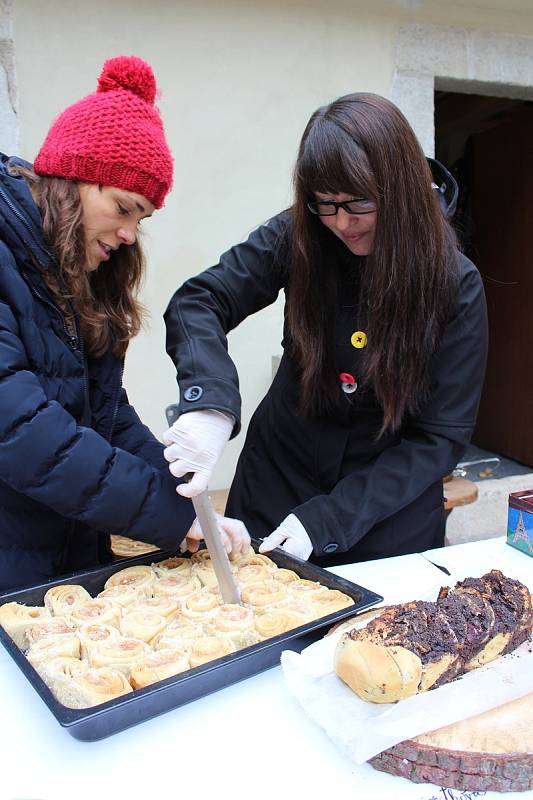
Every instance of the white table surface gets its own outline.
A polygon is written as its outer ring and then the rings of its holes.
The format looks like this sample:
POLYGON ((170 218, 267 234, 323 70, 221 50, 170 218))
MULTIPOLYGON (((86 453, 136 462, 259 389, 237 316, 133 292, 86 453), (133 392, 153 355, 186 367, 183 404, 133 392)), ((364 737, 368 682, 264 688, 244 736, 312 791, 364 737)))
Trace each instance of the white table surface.
MULTIPOLYGON (((283 799, 299 796, 308 800, 338 796, 358 800, 459 800, 472 795, 427 784, 415 784, 401 778, 381 773, 366 765, 358 766, 342 758, 322 730, 309 721, 285 685, 279 666, 98 742, 79 742, 62 729, 2 646, 0 650, 0 705, 2 740, 0 748, 0 800, 121 800, 186 798, 283 799)), ((467 572, 470 566, 496 567, 533 585, 533 559, 507 546, 503 538, 459 545, 426 553, 339 567, 332 570, 384 595, 386 602, 400 602, 420 595, 446 582, 446 577, 428 559, 449 569, 467 572)), ((478 793, 487 798, 533 798, 533 792, 514 794, 478 793)))

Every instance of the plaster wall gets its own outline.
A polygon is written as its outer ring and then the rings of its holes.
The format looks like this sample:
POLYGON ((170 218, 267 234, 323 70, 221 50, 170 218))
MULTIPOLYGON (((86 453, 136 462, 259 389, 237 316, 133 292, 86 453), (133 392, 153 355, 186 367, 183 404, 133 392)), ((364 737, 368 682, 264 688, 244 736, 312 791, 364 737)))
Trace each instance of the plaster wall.
MULTIPOLYGON (((165 430, 163 408, 177 398, 174 368, 165 353, 162 314, 174 289, 190 276, 217 261, 220 253, 243 238, 257 225, 291 202, 291 170, 300 136, 310 114, 318 106, 342 94, 362 90, 393 96, 407 113, 428 152, 432 151, 432 95, 435 75, 426 65, 411 60, 412 52, 424 51, 423 34, 414 47, 413 26, 477 31, 492 36, 533 37, 533 13, 530 0, 485 0, 445 3, 434 0, 293 0, 262 2, 199 0, 195 2, 122 0, 66 3, 52 0, 15 0, 12 13, 21 155, 33 160, 53 118, 66 106, 94 89, 103 60, 113 55, 134 53, 148 60, 154 68, 161 91, 160 106, 175 159, 175 187, 163 210, 143 226, 143 238, 149 258, 149 273, 142 297, 150 312, 149 324, 129 350, 125 379, 131 402, 156 435, 165 430), (401 84, 406 75, 416 83, 401 84)), ((282 300, 246 321, 230 335, 230 350, 241 376, 244 427, 271 380, 271 357, 281 351, 282 300)), ((244 433, 227 447, 213 479, 212 489, 229 485, 244 433)), ((3 89, 0 70, 0 108, 3 89)), ((12 5, 4 0, 1 10, 12 5)))

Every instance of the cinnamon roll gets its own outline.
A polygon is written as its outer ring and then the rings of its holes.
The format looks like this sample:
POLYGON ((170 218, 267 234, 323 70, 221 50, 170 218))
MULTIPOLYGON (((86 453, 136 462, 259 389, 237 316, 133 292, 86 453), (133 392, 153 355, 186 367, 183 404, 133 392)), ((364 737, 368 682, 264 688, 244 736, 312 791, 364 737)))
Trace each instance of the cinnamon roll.
POLYGON ((178 615, 152 641, 151 645, 154 650, 165 649, 180 649, 189 652, 194 641, 199 637, 205 635, 205 629, 201 622, 178 615))
POLYGON ((268 567, 263 564, 257 564, 246 564, 237 568, 235 572, 235 578, 239 586, 245 587, 246 585, 260 584, 271 579, 273 571, 268 567))
POLYGON ((128 611, 143 609, 153 611, 164 616, 167 620, 177 612, 179 602, 178 598, 168 597, 164 595, 149 597, 143 597, 139 600, 128 607, 128 611))
POLYGON ((199 580, 202 586, 212 588, 218 587, 218 580, 214 569, 211 562, 204 561, 203 563, 195 564, 193 568, 193 573, 199 580))
POLYGON ((29 627, 36 627, 51 620, 51 613, 47 608, 35 606, 27 606, 14 602, 10 602, 0 606, 0 624, 18 647, 23 650, 27 645, 26 636, 26 632, 29 627))
POLYGON ((134 661, 141 656, 150 653, 151 649, 147 643, 141 640, 132 638, 120 638, 114 642, 108 640, 93 644, 88 652, 90 666, 95 667, 101 667, 105 666, 123 672, 126 677, 129 678, 131 667, 134 661))
POLYGON ((53 617, 49 619, 44 619, 37 625, 31 625, 26 629, 25 636, 25 647, 30 647, 38 641, 44 638, 55 637, 63 635, 70 636, 75 635, 76 631, 76 627, 65 617, 53 617))
POLYGON ((208 621, 205 626, 206 632, 216 635, 220 633, 230 636, 237 650, 254 644, 258 641, 258 637, 254 622, 254 614, 251 608, 235 604, 223 604, 215 609, 213 615, 208 621))
POLYGON ((190 575, 192 568, 192 563, 190 558, 178 557, 171 557, 152 564, 152 568, 158 577, 161 577, 168 574, 190 575))
POLYGON ((138 600, 138 593, 135 588, 129 585, 119 584, 103 590, 95 596, 98 598, 113 601, 123 609, 126 608, 134 603, 138 600))
POLYGON ((313 605, 317 613, 317 617, 325 616, 336 612, 355 604, 354 600, 350 597, 341 591, 324 588, 324 590, 313 595, 312 600, 313 605))
POLYGON ((196 576, 170 573, 161 577, 153 583, 152 588, 153 596, 158 598, 162 596, 175 599, 179 602, 195 592, 201 589, 201 582, 196 576))
POLYGON ((91 599, 89 592, 82 585, 65 585, 53 586, 44 594, 44 604, 54 616, 58 616, 68 614, 76 607, 91 599))
POLYGON ((165 628, 167 621, 164 616, 148 609, 136 609, 124 613, 120 622, 120 631, 126 637, 138 639, 148 643, 161 631, 165 628))
POLYGON ((89 622, 82 625, 78 628, 77 633, 80 643, 80 655, 82 659, 88 659, 90 649, 96 643, 100 643, 104 641, 116 641, 120 638, 120 634, 118 628, 104 623, 93 623, 89 622))
POLYGON ((151 586, 155 579, 155 574, 151 567, 144 565, 138 565, 126 568, 119 571, 110 576, 104 585, 104 589, 119 585, 124 585, 149 594, 151 586))
POLYGON ((77 635, 69 634, 60 634, 58 635, 51 635, 36 641, 32 644, 26 654, 28 661, 35 667, 44 661, 57 657, 69 657, 80 660, 80 640, 77 635))
POLYGON ((43 678, 59 701, 64 705, 70 708, 84 708, 98 705, 120 696, 131 693, 132 688, 122 672, 108 667, 92 668, 80 661, 76 662, 72 659, 56 659, 47 663, 43 678))
POLYGON ((255 610, 260 609, 264 609, 270 606, 274 606, 281 603, 287 599, 287 587, 283 584, 273 580, 260 583, 253 583, 244 587, 241 592, 241 599, 245 604, 250 606, 255 610))
POLYGON ((324 591, 324 587, 318 582, 305 579, 301 579, 298 581, 287 583, 287 589, 290 595, 296 599, 307 600, 314 600, 315 596, 324 591))
POLYGON ((166 648, 158 650, 141 657, 135 661, 131 668, 130 681, 131 686, 135 689, 141 688, 177 674, 185 671, 190 668, 188 654, 183 650, 166 648))
POLYGON ((190 556, 190 560, 192 564, 198 564, 208 562, 210 561, 210 556, 209 551, 205 548, 203 548, 194 553, 190 556))
POLYGON ((306 624, 309 620, 303 615, 286 608, 281 607, 276 609, 259 614, 255 618, 255 626, 261 641, 270 638, 306 624))
POLYGON ((271 578, 280 582, 284 584, 288 584, 301 580, 298 574, 292 570, 284 568, 278 568, 280 569, 273 570, 271 574, 271 578))
POLYGON ((201 637, 195 640, 192 645, 189 656, 189 662, 191 667, 196 667, 213 660, 235 652, 235 647, 230 637, 220 634, 218 635, 210 635, 201 637))
POLYGON ((94 598, 75 608, 70 615, 70 619, 72 623, 78 626, 88 622, 109 624, 114 626, 119 627, 121 613, 120 606, 113 601, 102 598, 94 598))
POLYGON ((183 600, 180 610, 181 615, 191 619, 204 617, 214 611, 218 606, 222 605, 222 600, 220 596, 210 591, 205 587, 191 594, 183 600))

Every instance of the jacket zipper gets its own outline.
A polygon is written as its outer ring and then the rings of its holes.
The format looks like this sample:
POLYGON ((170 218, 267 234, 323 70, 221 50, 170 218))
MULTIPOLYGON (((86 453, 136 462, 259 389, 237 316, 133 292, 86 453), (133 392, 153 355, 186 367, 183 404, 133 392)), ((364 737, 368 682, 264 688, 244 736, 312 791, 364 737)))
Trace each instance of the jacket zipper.
POLYGON ((111 441, 112 434, 116 419, 118 411, 120 392, 121 389, 125 363, 124 359, 121 359, 121 368, 119 377, 118 386, 116 390, 115 397, 113 413, 110 427, 108 441, 111 441))

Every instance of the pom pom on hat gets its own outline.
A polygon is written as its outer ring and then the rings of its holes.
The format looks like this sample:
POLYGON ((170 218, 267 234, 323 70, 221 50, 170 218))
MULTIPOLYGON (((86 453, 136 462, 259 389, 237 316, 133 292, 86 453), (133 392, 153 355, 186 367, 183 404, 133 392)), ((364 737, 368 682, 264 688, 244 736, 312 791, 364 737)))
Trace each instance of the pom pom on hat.
POLYGON ((161 117, 154 103, 157 91, 155 77, 149 64, 136 56, 119 56, 106 61, 99 78, 97 90, 63 111, 52 125, 34 163, 36 174, 55 176, 78 181, 99 183, 132 191, 147 197, 159 209, 172 185, 173 160, 165 138, 161 117))
POLYGON ((151 67, 143 60, 134 56, 129 57, 119 56, 106 61, 99 78, 97 91, 102 92, 119 90, 120 89, 127 90, 137 95, 153 106, 156 95, 156 82, 151 67))

